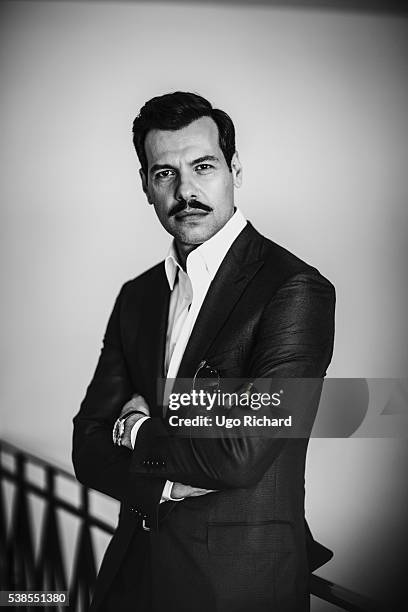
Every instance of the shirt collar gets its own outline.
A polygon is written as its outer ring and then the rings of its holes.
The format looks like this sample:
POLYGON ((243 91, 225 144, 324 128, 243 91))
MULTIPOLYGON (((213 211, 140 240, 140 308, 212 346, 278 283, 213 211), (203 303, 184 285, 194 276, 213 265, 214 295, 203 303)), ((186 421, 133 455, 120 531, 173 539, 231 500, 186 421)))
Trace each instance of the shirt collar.
MULTIPOLYGON (((191 252, 187 258, 187 272, 191 262, 196 258, 201 258, 203 261, 208 274, 212 281, 225 256, 235 240, 247 224, 245 217, 237 207, 235 212, 226 224, 213 236, 191 252)), ((182 269, 178 260, 176 248, 173 240, 170 246, 169 251, 165 260, 165 270, 170 289, 173 290, 178 271, 182 269)))
POLYGON ((171 291, 173 290, 177 275, 179 269, 182 269, 178 261, 177 251, 173 240, 170 246, 168 253, 164 262, 165 266, 165 271, 166 275, 169 285, 171 291))

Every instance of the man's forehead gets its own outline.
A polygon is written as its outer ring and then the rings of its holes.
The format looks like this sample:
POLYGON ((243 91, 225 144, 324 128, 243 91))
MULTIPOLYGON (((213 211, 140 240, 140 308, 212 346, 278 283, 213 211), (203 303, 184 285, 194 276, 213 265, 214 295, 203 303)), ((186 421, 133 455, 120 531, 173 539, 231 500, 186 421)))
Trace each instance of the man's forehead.
POLYGON ((147 135, 145 141, 145 149, 149 165, 155 163, 168 156, 181 155, 211 154, 216 155, 221 153, 219 145, 218 127, 211 117, 201 117, 191 123, 187 126, 178 130, 151 130, 147 135))

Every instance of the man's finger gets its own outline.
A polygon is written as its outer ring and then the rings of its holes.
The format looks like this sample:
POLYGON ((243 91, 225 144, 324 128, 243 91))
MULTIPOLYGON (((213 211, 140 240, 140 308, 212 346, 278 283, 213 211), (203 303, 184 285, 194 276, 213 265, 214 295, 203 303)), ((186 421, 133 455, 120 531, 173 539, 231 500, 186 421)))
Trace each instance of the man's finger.
POLYGON ((141 395, 135 394, 123 407, 121 411, 121 415, 125 414, 131 410, 137 410, 141 412, 147 416, 150 416, 150 412, 149 407, 145 399, 141 395))

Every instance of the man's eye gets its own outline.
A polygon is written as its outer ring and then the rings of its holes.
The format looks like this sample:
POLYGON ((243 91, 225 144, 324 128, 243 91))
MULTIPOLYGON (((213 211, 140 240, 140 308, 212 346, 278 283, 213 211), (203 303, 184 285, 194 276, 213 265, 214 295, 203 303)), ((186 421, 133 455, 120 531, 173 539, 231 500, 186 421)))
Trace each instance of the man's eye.
POLYGON ((197 171, 200 172, 204 172, 211 171, 213 168, 214 167, 210 164, 200 164, 195 167, 196 172, 197 171))
POLYGON ((155 178, 160 180, 170 178, 174 175, 174 171, 169 169, 165 169, 167 170, 163 170, 156 173, 155 178))

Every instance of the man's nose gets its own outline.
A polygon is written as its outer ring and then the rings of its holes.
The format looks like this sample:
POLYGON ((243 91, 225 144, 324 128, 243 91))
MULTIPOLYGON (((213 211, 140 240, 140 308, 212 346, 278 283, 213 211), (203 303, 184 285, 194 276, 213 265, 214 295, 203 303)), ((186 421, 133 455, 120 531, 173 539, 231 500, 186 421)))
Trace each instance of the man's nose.
POLYGON ((188 202, 191 199, 196 199, 198 196, 198 190, 193 177, 188 173, 180 173, 179 176, 175 194, 176 200, 181 201, 183 200, 188 202))

